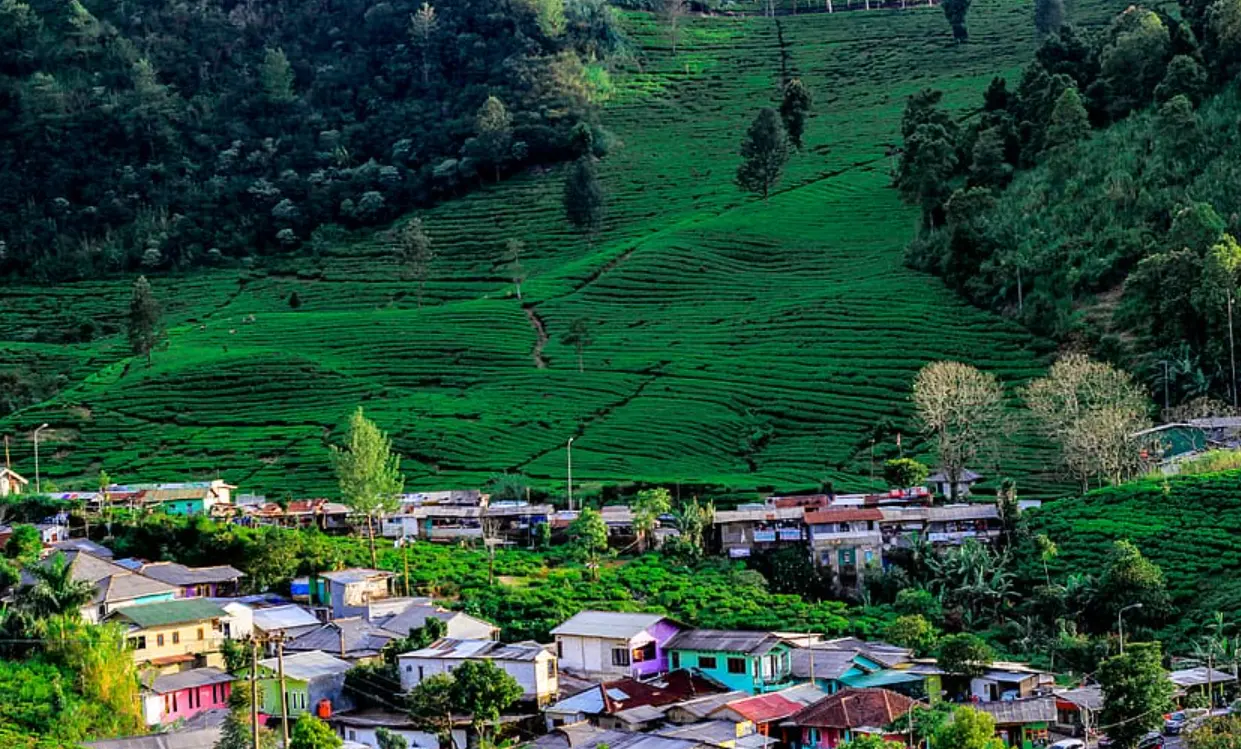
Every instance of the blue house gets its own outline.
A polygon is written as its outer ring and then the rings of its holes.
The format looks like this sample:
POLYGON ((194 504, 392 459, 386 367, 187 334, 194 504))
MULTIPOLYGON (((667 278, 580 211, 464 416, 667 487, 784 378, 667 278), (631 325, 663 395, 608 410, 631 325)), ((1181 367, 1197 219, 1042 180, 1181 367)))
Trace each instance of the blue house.
POLYGON ((761 694, 793 686, 791 644, 773 633, 759 632, 696 629, 678 633, 663 646, 669 654, 671 670, 690 669, 718 681, 729 689, 761 694))

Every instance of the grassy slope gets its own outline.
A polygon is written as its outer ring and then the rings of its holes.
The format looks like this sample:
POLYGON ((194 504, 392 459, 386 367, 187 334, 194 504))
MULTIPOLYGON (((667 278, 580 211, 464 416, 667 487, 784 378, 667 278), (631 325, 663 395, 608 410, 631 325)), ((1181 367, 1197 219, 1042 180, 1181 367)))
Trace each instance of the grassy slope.
MULTIPOLYGON (((27 430, 45 420, 54 424, 43 466, 63 484, 105 466, 115 477, 156 479, 220 473, 250 490, 329 491, 326 441, 358 402, 393 432, 412 485, 470 484, 497 470, 519 470, 553 485, 563 475, 563 440, 575 433, 574 468, 578 479, 713 482, 735 487, 808 486, 825 476, 848 488, 867 483, 870 430, 885 418, 908 434, 906 390, 918 366, 937 358, 967 359, 1015 382, 1036 373, 1048 348, 1013 325, 967 306, 930 278, 901 267, 901 252, 916 218, 889 187, 887 148, 895 142, 904 97, 922 86, 942 88, 954 109, 973 107, 993 73, 1013 73, 1034 48, 1030 8, 996 0, 977 0, 971 13, 972 43, 954 47, 938 8, 757 18, 693 19, 674 58, 650 16, 626 17, 642 53, 642 67, 616 76, 617 90, 603 117, 619 140, 603 167, 610 212, 605 230, 593 247, 567 231, 559 208, 560 174, 533 174, 471 194, 424 214, 440 255, 422 310, 399 275, 382 237, 367 238, 242 279, 234 270, 161 281, 157 288, 170 307, 171 345, 150 368, 123 360, 120 339, 54 351, 81 381, 56 400, 0 422, 0 431, 27 430), (782 73, 804 77, 817 98, 803 153, 794 157, 780 192, 764 203, 740 194, 731 182, 739 139, 758 107, 775 102, 782 73), (525 239, 531 276, 518 303, 495 260, 505 239, 525 239), (558 339, 578 316, 591 321, 596 341, 586 352, 587 374, 576 373, 573 351, 558 339), (749 410, 772 422, 775 435, 748 463, 739 448, 749 410), (546 370, 534 366, 535 332, 523 304, 547 329, 546 370), (294 312, 285 301, 294 290, 303 304, 294 312)), ((18 340, 43 320, 84 316, 114 321, 125 305, 126 283, 92 283, 47 289, 4 288, 0 339, 18 340)), ((1044 475, 1049 455, 1019 434, 1008 467, 1036 495, 1054 489, 1044 475)), ((1098 23, 1123 2, 1079 2, 1078 20, 1098 23)), ((30 446, 22 441, 14 455, 25 470, 30 446)))
POLYGON ((1056 502, 1030 514, 1032 531, 1047 534, 1057 543, 1059 553, 1053 574, 1096 573, 1103 568, 1113 541, 1129 539, 1164 570, 1171 595, 1185 616, 1171 623, 1174 630, 1188 631, 1208 620, 1213 611, 1225 611, 1232 617, 1241 610, 1241 586, 1236 583, 1241 563, 1241 471, 1227 471, 1213 474, 1144 480, 1094 491, 1070 502, 1056 502))

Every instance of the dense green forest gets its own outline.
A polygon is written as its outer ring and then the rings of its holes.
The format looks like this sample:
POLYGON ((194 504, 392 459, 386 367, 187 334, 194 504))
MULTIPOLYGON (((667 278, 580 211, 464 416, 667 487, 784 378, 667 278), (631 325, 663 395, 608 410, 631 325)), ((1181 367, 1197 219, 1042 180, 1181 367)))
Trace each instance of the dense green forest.
POLYGON ((174 0, 3 1, 0 5, 0 275, 24 275, 37 279, 81 278, 139 268, 149 271, 218 265, 309 245, 316 247, 345 228, 381 224, 409 209, 489 183, 527 165, 552 162, 574 154, 569 135, 575 124, 592 119, 592 101, 608 87, 604 59, 622 44, 604 0, 446 0, 429 5, 415 0, 191 3, 174 0))
POLYGON ((1106 27, 1087 31, 1069 26, 1053 30, 1017 81, 996 80, 986 93, 980 116, 958 124, 938 111, 930 91, 912 99, 904 123, 906 146, 899 183, 908 199, 924 207, 924 230, 907 250, 913 267, 934 271, 976 304, 1009 313, 1036 332, 1090 348, 1127 366, 1157 394, 1166 386, 1171 404, 1208 396, 1232 400, 1229 310, 1238 288, 1241 251, 1233 239, 1241 229, 1237 206, 1241 181, 1237 119, 1241 111, 1233 80, 1241 54, 1241 5, 1233 0, 1184 0, 1178 14, 1132 6, 1106 27))

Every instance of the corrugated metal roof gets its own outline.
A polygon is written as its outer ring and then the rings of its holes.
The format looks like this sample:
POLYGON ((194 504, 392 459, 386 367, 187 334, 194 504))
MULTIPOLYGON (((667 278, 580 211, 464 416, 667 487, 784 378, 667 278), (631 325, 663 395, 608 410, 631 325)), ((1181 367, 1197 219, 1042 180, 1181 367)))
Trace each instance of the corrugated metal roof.
POLYGON ((395 573, 379 570, 364 568, 353 568, 343 570, 320 573, 318 576, 335 583, 346 584, 365 582, 374 579, 388 579, 395 576, 395 573))
POLYGON ((884 518, 883 512, 876 508, 828 508, 805 513, 805 522, 809 524, 824 524, 828 523, 881 520, 884 518))
POLYGON ((546 712, 553 712, 563 714, 574 714, 581 713, 587 715, 598 715, 604 711, 604 699, 601 692, 601 686, 597 685, 561 700, 548 707, 546 712))
POLYGON ((297 636, 286 644, 286 650, 292 652, 317 650, 356 658, 378 654, 386 644, 398 636, 360 619, 352 618, 339 618, 316 629, 297 636))
MULTIPOLYGON (((310 681, 321 677, 342 674, 352 668, 352 664, 348 662, 319 651, 310 651, 284 656, 284 672, 287 677, 305 681, 310 681)), ((278 661, 275 657, 259 661, 259 665, 274 673, 278 668, 278 661)))
POLYGON ((186 623, 224 617, 228 615, 219 605, 208 600, 198 599, 183 599, 178 600, 130 606, 114 611, 113 616, 126 619, 142 629, 175 624, 186 623))
POLYGON ((476 658, 492 660, 523 661, 534 661, 547 651, 546 647, 538 643, 530 641, 508 644, 500 643, 490 640, 462 640, 450 638, 443 638, 424 648, 401 654, 401 658, 470 659, 476 658))
POLYGON ((609 639, 628 639, 638 635, 659 622, 666 617, 659 614, 597 611, 580 612, 551 630, 551 634, 602 638, 609 639))
POLYGON ((744 719, 759 724, 783 719, 796 713, 802 709, 804 705, 786 698, 777 693, 762 695, 758 695, 727 703, 715 709, 710 715, 715 715, 727 711, 732 711, 744 719))
POLYGON ((205 667, 172 674, 160 675, 151 681, 148 688, 157 694, 164 694, 190 688, 232 682, 237 678, 217 668, 211 667, 205 667))
POLYGON ((732 652, 753 655, 762 655, 784 641, 769 632, 753 632, 749 631, 696 629, 678 633, 665 644, 664 650, 682 650, 732 652))
POLYGON ((792 675, 798 678, 810 678, 812 673, 816 679, 838 679, 854 665, 856 651, 815 648, 796 648, 791 651, 791 665, 792 675))
POLYGON ((297 605, 291 604, 282 606, 255 609, 253 613, 253 626, 265 632, 275 632, 295 628, 321 625, 320 620, 307 610, 297 605))
POLYGON ((222 732, 219 726, 200 730, 161 734, 157 734, 105 740, 84 743, 83 746, 92 749, 212 749, 219 740, 222 732))
POLYGON ((244 576, 242 572, 228 565, 192 568, 173 562, 159 562, 144 565, 139 571, 144 576, 170 584, 181 586, 226 582, 233 582, 244 576))
POLYGON ((1208 670, 1205 666, 1174 671, 1168 673, 1168 679, 1179 687, 1203 686, 1209 683, 1220 683, 1237 681, 1232 674, 1213 669, 1208 670))
POLYGON ((930 507, 927 512, 927 519, 932 522, 958 520, 999 519, 999 511, 996 504, 978 504, 960 504, 930 507))
POLYGON ((994 718, 997 725, 1009 725, 1035 723, 1051 723, 1056 721, 1057 716, 1055 695, 1041 696, 1008 701, 986 702, 976 703, 974 707, 989 714, 994 718))

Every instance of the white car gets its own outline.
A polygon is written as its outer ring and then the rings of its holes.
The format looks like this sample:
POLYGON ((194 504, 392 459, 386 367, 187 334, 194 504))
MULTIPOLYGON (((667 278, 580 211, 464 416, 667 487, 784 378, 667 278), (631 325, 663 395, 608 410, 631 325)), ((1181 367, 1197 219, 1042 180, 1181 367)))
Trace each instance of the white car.
POLYGON ((1064 739, 1049 746, 1047 749, 1086 749, 1086 745, 1084 741, 1080 739, 1064 739))

